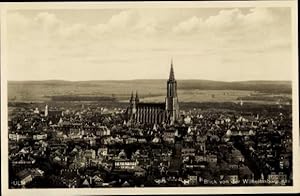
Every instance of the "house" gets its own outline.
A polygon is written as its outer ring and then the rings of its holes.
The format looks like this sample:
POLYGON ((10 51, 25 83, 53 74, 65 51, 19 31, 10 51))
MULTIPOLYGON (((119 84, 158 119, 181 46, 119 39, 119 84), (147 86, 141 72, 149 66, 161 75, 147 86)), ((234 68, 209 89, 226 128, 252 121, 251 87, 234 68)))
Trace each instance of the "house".
POLYGON ((238 169, 239 167, 239 165, 238 164, 230 163, 228 165, 229 169, 238 169))
POLYGON ((43 171, 38 168, 35 168, 31 169, 25 169, 21 171, 16 174, 20 181, 20 185, 24 186, 32 181, 34 178, 39 177, 44 175, 44 171, 43 171))
POLYGON ((218 161, 217 156, 218 155, 212 154, 211 154, 207 155, 206 159, 207 157, 207 162, 212 163, 217 163, 217 159, 218 161))
POLYGON ((146 170, 138 166, 134 169, 134 175, 137 177, 144 177, 146 174, 146 170))
POLYGON ((61 163, 62 159, 58 156, 56 156, 53 158, 53 162, 56 163, 61 163))
POLYGON ((79 158, 81 157, 75 156, 74 160, 73 161, 69 166, 70 169, 78 169, 86 167, 87 163, 86 165, 86 160, 79 158))
POLYGON ((183 137, 184 141, 187 142, 193 142, 194 140, 192 136, 189 136, 187 135, 183 137))
POLYGON ((104 147, 105 148, 99 148, 97 152, 97 155, 100 156, 107 156, 108 154, 108 148, 104 147))
POLYGON ((96 151, 92 149, 90 149, 85 151, 84 150, 84 154, 85 158, 90 159, 95 159, 96 157, 96 151))
POLYGON ((186 116, 184 119, 184 123, 187 124, 191 124, 192 120, 190 116, 186 116))
POLYGON ((168 143, 175 143, 175 131, 169 130, 170 131, 165 131, 163 134, 163 140, 168 143))
POLYGON ((120 186, 125 187, 129 187, 130 185, 131 184, 127 181, 126 181, 120 186))
POLYGON ((156 136, 156 137, 153 138, 152 143, 160 143, 161 141, 161 139, 160 138, 156 136))
POLYGON ((110 136, 111 134, 110 128, 109 130, 106 126, 100 126, 96 131, 96 136, 110 136))
POLYGON ((89 142, 90 140, 90 145, 92 146, 96 146, 96 139, 94 138, 90 138, 89 142))
POLYGON ((196 155, 195 157, 195 161, 198 162, 206 162, 207 161, 207 157, 202 155, 196 155))
POLYGON ((70 155, 74 155, 78 154, 81 150, 82 149, 78 148, 74 147, 72 151, 71 150, 70 155))
POLYGON ((91 182, 86 178, 85 178, 82 184, 82 187, 90 187, 91 186, 91 182))
POLYGON ((31 138, 30 134, 29 136, 28 133, 26 134, 10 133, 12 134, 9 134, 9 140, 17 141, 21 140, 25 140, 31 138))
POLYGON ((31 174, 30 170, 27 170, 25 169, 16 174, 20 181, 20 185, 24 186, 32 181, 33 179, 32 172, 31 174))
POLYGON ((22 156, 16 156, 13 158, 12 158, 11 162, 13 166, 15 166, 20 165, 18 166, 25 165, 31 165, 35 164, 36 160, 32 157, 30 156, 26 156, 20 155, 22 156))
POLYGON ((137 163, 137 161, 133 161, 126 159, 117 159, 114 161, 114 165, 115 169, 120 170, 132 170, 136 169, 137 163))
POLYGON ((92 178, 96 187, 99 186, 103 186, 103 183, 104 181, 100 174, 96 175, 95 174, 92 178))
POLYGON ((140 143, 147 143, 147 140, 144 138, 139 138, 138 141, 140 143))
POLYGON ((238 164, 236 163, 243 162, 244 162, 245 158, 244 157, 239 150, 235 149, 233 149, 231 153, 231 157, 230 157, 232 162, 238 164))
POLYGON ((39 134, 33 135, 33 140, 43 140, 47 139, 47 133, 43 133, 45 134, 39 134))
POLYGON ((181 154, 183 157, 188 156, 195 156, 195 149, 193 148, 182 148, 181 150, 181 154))
POLYGON ((125 143, 128 144, 136 143, 138 141, 137 138, 132 137, 128 137, 130 138, 125 139, 125 143))
POLYGON ((8 136, 9 140, 18 141, 19 140, 18 133, 10 133, 8 134, 9 138, 8 136))

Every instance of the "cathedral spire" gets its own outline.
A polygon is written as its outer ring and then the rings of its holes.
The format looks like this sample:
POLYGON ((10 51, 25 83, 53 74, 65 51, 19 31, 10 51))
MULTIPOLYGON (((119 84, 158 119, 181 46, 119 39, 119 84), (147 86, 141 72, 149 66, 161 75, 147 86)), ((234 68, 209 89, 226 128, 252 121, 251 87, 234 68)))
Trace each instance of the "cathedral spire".
POLYGON ((168 121, 171 123, 173 123, 178 120, 179 114, 179 107, 177 95, 177 83, 175 79, 174 72, 173 63, 173 59, 171 59, 171 65, 169 78, 167 82, 167 91, 166 104, 166 108, 168 116, 168 121))
POLYGON ((171 59, 171 67, 170 71, 169 80, 175 80, 174 72, 173 65, 173 59, 171 59))

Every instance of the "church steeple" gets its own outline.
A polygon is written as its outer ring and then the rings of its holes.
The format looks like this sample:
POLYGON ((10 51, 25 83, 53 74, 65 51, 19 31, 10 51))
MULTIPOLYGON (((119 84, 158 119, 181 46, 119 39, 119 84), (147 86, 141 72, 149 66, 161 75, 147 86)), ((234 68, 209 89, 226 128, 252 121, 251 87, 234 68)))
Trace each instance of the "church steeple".
POLYGON ((169 78, 167 82, 167 88, 166 105, 166 109, 168 114, 169 122, 173 123, 178 119, 179 115, 179 107, 177 95, 177 83, 175 79, 175 77, 173 65, 173 60, 171 60, 171 65, 169 78))
POLYGON ((133 92, 132 90, 131 95, 130 102, 132 102, 134 98, 133 96, 133 92))
POLYGON ((173 65, 173 59, 171 59, 171 65, 169 77, 169 80, 175 80, 174 72, 173 65))

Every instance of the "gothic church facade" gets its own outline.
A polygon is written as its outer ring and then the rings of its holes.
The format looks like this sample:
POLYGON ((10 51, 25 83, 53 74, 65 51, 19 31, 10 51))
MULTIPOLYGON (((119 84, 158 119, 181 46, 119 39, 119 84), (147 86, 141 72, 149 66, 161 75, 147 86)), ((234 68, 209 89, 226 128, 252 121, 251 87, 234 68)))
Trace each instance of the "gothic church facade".
POLYGON ((131 94, 130 103, 126 113, 127 115, 127 120, 137 123, 146 124, 159 124, 163 123, 172 124, 178 120, 179 116, 179 106, 177 94, 177 82, 175 78, 173 66, 173 62, 171 62, 171 67, 169 77, 167 81, 167 92, 165 102, 161 103, 140 102, 137 92, 134 98, 133 94, 131 94))

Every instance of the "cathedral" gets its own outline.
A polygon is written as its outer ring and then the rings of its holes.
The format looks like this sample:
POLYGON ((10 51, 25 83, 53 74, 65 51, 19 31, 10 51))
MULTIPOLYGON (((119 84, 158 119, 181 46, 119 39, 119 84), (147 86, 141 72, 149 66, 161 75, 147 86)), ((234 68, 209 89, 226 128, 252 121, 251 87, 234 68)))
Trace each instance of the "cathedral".
POLYGON ((169 77, 167 81, 167 91, 166 95, 165 102, 159 103, 140 102, 137 92, 134 98, 133 92, 131 95, 129 107, 127 109, 127 120, 138 123, 147 124, 158 124, 163 123, 172 124, 178 120, 179 116, 179 107, 177 93, 177 83, 175 79, 174 71, 173 66, 173 62, 171 62, 171 67, 169 77))

